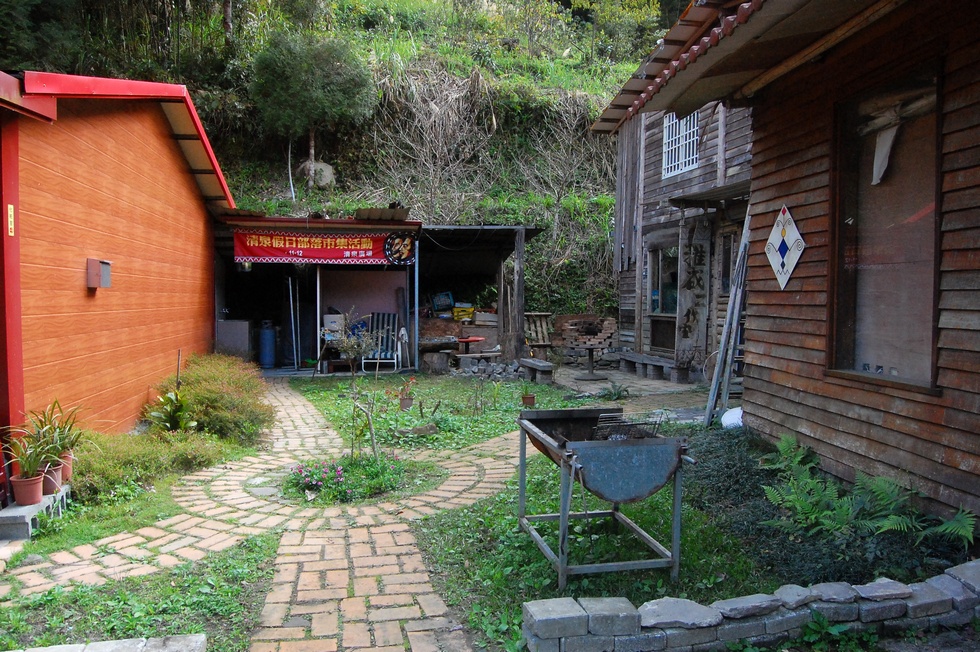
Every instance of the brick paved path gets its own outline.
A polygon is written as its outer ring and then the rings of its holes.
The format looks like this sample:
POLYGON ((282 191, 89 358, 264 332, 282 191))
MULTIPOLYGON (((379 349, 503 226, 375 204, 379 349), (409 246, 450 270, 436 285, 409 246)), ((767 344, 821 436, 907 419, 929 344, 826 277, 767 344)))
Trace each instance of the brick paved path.
MULTIPOLYGON (((260 457, 251 457, 186 476, 174 490, 175 499, 187 512, 141 529, 50 555, 47 561, 10 570, 22 583, 21 594, 37 593, 73 581, 98 585, 109 579, 150 574, 234 545, 245 537, 276 528, 285 530, 277 554, 272 590, 266 598, 259 627, 253 634, 252 652, 329 652, 337 650, 372 650, 384 652, 469 652, 466 631, 451 619, 441 598, 434 592, 408 522, 443 509, 467 505, 503 489, 517 462, 517 436, 514 432, 462 451, 433 451, 412 455, 444 467, 451 475, 433 491, 395 501, 360 507, 311 508, 280 500, 277 484, 290 465, 313 456, 336 456, 342 454, 342 441, 310 403, 289 388, 287 378, 271 379, 268 397, 277 409, 277 424, 272 433, 272 451, 260 457)), ((10 590, 0 579, 0 599, 10 590)))

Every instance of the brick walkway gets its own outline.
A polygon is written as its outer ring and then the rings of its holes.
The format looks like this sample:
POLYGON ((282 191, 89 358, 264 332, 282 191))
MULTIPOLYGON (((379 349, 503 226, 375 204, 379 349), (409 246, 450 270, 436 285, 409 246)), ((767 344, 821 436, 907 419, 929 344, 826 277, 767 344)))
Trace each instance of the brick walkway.
MULTIPOLYGON (((462 451, 429 451, 413 456, 442 466, 451 474, 439 487, 429 492, 390 502, 358 507, 310 508, 280 500, 277 481, 296 461, 314 456, 339 456, 342 452, 342 441, 310 403, 289 388, 286 378, 270 379, 269 399, 277 408, 277 425, 272 432, 272 451, 186 476, 174 490, 175 499, 187 512, 131 533, 122 533, 88 545, 49 555, 46 561, 9 570, 22 583, 21 594, 38 593, 72 581, 99 585, 107 580, 149 574, 231 547, 246 537, 275 528, 284 530, 275 562, 275 574, 251 648, 252 652, 329 652, 337 650, 372 650, 388 652, 470 651, 466 631, 449 617, 447 607, 434 591, 409 526, 410 521, 438 511, 470 504, 503 489, 517 462, 517 434, 508 434, 462 451)), ((11 588, 0 579, 0 600, 11 588)))

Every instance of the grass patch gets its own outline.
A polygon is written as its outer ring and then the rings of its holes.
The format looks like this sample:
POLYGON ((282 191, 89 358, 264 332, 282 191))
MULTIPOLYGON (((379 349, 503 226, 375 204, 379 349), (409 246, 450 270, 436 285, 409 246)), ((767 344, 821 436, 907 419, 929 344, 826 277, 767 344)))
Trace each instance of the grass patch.
POLYGON ((436 487, 449 473, 435 464, 400 459, 396 456, 383 453, 376 460, 372 455, 365 453, 354 457, 345 455, 335 460, 306 460, 290 470, 283 482, 283 492, 286 497, 303 501, 315 505, 329 505, 391 499, 424 492, 436 487))
MULTIPOLYGON (((756 566, 735 537, 715 525, 710 515, 685 505, 683 515, 680 580, 676 585, 670 582, 668 569, 571 576, 564 592, 557 589, 557 574, 527 534, 517 527, 517 481, 516 476, 500 494, 467 507, 430 516, 412 527, 433 574, 433 583, 449 604, 460 610, 491 649, 517 650, 521 634, 521 602, 565 596, 625 596, 637 605, 666 595, 685 597, 706 604, 718 599, 774 590, 779 585, 756 566)), ((570 562, 575 564, 647 558, 653 554, 633 536, 607 519, 574 522, 570 531, 570 562)), ((541 454, 528 458, 528 513, 558 513, 559 475, 557 467, 541 454)), ((672 494, 669 487, 640 502, 622 506, 624 513, 669 548, 672 494)), ((571 505, 574 511, 608 509, 608 504, 577 487, 571 505)), ((557 547, 557 525, 538 524, 538 528, 554 551, 557 547)))
MULTIPOLYGON (((349 444, 365 436, 363 414, 353 406, 355 400, 370 408, 377 441, 381 446, 408 449, 444 449, 457 450, 518 429, 516 420, 522 408, 520 384, 516 382, 492 382, 484 380, 442 376, 416 376, 417 382, 413 388, 414 402, 412 409, 403 412, 398 407, 397 390, 405 383, 404 375, 389 375, 376 378, 359 376, 356 380, 333 378, 291 379, 291 384, 316 406, 349 444)), ((565 398, 568 390, 554 386, 536 385, 536 409, 552 409, 581 406, 585 401, 565 398)))
POLYGON ((89 437, 90 441, 75 452, 74 474, 70 482, 74 498, 79 502, 90 505, 115 501, 114 495, 133 484, 151 486, 156 480, 174 473, 189 472, 212 466, 229 459, 237 459, 254 453, 254 449, 242 446, 236 442, 197 432, 156 433, 107 435, 93 432, 89 437))
POLYGON ((60 519, 41 515, 39 529, 35 530, 33 538, 25 544, 23 549, 11 559, 14 566, 27 555, 38 554, 44 555, 59 551, 67 550, 127 531, 132 532, 180 513, 182 509, 172 498, 170 488, 180 477, 176 475, 170 475, 160 479, 148 488, 133 482, 121 485, 103 495, 102 501, 96 505, 88 505, 70 500, 68 509, 60 519))
POLYGON ((151 575, 108 582, 101 586, 76 585, 71 591, 56 588, 35 596, 15 599, 10 607, 0 610, 0 649, 9 650, 30 647, 85 643, 90 641, 205 633, 209 648, 226 652, 243 652, 249 649, 251 632, 256 626, 272 577, 272 563, 281 533, 268 533, 246 539, 233 548, 211 555, 199 562, 192 562, 151 575))

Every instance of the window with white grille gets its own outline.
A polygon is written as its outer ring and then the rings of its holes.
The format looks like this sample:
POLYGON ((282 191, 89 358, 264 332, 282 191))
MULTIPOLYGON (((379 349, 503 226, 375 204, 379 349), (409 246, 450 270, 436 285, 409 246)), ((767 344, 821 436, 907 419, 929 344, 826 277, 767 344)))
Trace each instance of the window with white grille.
POLYGON ((698 113, 694 112, 679 121, 674 113, 666 114, 664 118, 663 141, 663 154, 662 177, 666 178, 697 167, 698 163, 698 113))

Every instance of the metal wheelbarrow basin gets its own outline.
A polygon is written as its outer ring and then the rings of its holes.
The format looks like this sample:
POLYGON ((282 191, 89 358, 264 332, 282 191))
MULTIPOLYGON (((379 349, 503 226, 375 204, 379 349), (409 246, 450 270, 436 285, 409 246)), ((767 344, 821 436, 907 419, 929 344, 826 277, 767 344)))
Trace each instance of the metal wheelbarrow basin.
POLYGON ((564 588, 568 575, 664 567, 671 567, 671 579, 676 579, 679 572, 681 477, 681 462, 694 462, 686 455, 687 439, 682 437, 661 437, 657 435, 662 414, 626 415, 621 409, 597 408, 523 411, 518 420, 521 429, 519 517, 520 523, 559 572, 559 588, 564 588), (609 517, 624 525, 659 557, 654 559, 574 565, 568 564, 568 524, 571 519, 589 519, 609 517), (526 469, 527 441, 553 461, 561 471, 560 510, 558 514, 526 515, 526 469), (664 487, 672 478, 674 482, 672 537, 671 550, 667 549, 619 511, 619 505, 645 499, 664 487), (579 483, 592 494, 612 504, 610 511, 571 512, 572 485, 579 483), (558 552, 554 552, 532 524, 536 522, 559 520, 558 552))

